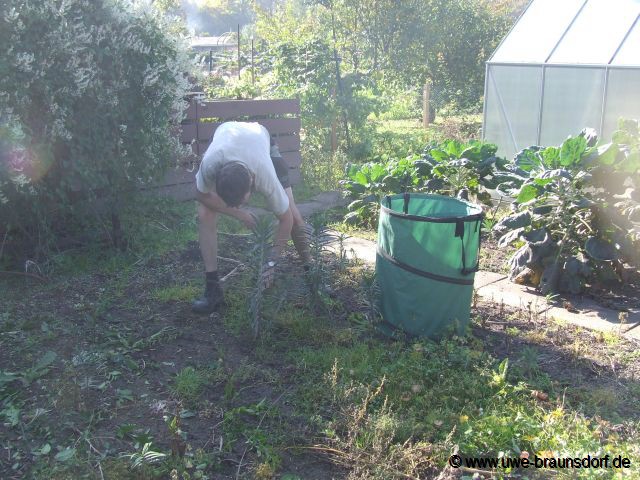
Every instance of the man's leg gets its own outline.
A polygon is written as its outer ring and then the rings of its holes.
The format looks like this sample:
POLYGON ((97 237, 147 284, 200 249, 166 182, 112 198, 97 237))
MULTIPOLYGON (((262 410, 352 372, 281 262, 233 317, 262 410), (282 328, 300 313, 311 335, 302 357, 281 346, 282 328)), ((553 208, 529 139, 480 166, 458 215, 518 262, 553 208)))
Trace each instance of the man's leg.
POLYGON ((218 213, 198 202, 198 226, 200 250, 204 263, 206 272, 210 272, 217 271, 217 223, 218 213))
POLYGON ((291 235, 294 245, 304 265, 306 266, 310 264, 311 258, 309 244, 309 238, 305 226, 305 222, 298 209, 295 203, 291 187, 285 188, 285 190, 289 199, 289 203, 293 218, 293 225, 291 235))
POLYGON ((218 213, 199 203, 198 204, 198 222, 200 248, 205 267, 205 292, 203 297, 193 302, 192 306, 192 310, 197 313, 202 313, 206 314, 211 313, 223 302, 223 292, 219 284, 217 268, 217 221, 218 213))

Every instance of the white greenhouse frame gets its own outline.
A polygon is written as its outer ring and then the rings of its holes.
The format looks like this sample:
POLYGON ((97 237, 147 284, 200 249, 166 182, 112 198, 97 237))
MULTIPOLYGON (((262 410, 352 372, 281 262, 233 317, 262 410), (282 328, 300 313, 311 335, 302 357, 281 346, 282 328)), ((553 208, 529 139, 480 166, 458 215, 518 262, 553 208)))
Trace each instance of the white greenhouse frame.
POLYGON ((619 118, 640 118, 640 0, 532 0, 511 30, 502 41, 486 64, 484 99, 483 139, 498 145, 500 155, 509 158, 522 149, 532 145, 559 145, 567 136, 577 134, 585 127, 595 128, 602 139, 607 139, 615 129, 619 118))

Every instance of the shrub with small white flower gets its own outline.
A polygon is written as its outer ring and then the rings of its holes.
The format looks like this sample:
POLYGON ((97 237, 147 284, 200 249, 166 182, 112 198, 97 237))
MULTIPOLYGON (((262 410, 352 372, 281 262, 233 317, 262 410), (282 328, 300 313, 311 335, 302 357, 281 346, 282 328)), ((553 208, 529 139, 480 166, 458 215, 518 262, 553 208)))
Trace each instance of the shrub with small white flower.
POLYGON ((38 257, 63 235, 69 237, 92 225, 101 225, 114 244, 121 242, 120 214, 137 190, 161 177, 183 152, 176 132, 186 105, 183 99, 189 88, 188 75, 192 68, 186 45, 168 22, 149 5, 131 0, 45 0, 34 2, 7 0, 0 14, 0 203, 0 243, 21 247, 21 254, 38 257))

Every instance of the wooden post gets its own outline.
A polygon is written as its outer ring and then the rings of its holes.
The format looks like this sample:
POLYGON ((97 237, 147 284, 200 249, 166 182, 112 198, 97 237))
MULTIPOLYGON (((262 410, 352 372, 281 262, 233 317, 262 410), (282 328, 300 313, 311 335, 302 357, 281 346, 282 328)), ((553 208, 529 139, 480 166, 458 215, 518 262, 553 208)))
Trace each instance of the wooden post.
POLYGON ((426 128, 429 126, 430 120, 429 110, 430 92, 430 87, 428 83, 426 83, 423 88, 423 127, 426 128))

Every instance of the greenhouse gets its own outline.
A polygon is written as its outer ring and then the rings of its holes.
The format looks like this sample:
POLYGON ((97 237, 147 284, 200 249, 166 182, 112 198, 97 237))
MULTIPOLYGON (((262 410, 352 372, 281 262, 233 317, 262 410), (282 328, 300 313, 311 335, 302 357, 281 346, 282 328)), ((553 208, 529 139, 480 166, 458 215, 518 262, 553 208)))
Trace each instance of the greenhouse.
POLYGON ((484 139, 499 145, 499 154, 508 158, 522 149, 532 145, 558 145, 569 135, 574 135, 585 127, 595 128, 602 138, 609 138, 619 118, 640 118, 640 0, 532 0, 516 24, 503 40, 487 63, 486 70, 483 133, 484 139))

